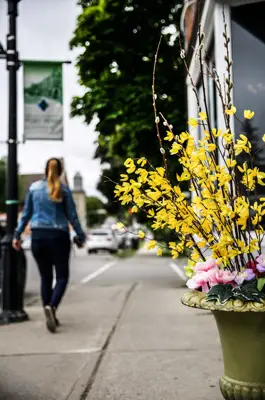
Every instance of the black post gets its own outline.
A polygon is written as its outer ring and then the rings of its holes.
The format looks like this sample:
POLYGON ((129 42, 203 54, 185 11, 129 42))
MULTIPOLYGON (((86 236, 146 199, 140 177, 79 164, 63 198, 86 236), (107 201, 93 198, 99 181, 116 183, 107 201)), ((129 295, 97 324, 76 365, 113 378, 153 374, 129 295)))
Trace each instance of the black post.
POLYGON ((9 75, 9 123, 8 146, 7 183, 7 196, 6 200, 7 222, 6 234, 2 241, 1 256, 1 263, 3 275, 2 284, 2 308, 0 316, 0 323, 20 322, 29 319, 23 308, 23 293, 21 290, 21 276, 20 266, 21 254, 12 249, 12 243, 14 231, 17 223, 18 207, 18 189, 17 146, 17 71, 19 67, 19 60, 16 43, 16 30, 17 8, 19 0, 8 0, 9 33, 7 35, 7 47, 6 52, 7 68, 9 75))

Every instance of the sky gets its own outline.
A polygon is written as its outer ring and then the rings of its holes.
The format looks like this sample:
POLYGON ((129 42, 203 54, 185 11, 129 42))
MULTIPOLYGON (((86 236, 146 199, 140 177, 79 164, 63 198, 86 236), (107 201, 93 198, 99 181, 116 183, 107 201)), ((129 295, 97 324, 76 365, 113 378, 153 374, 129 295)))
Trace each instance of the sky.
MULTIPOLYGON (((76 4, 78 0, 21 0, 18 5, 19 9, 18 26, 18 48, 21 60, 33 60, 48 61, 59 60, 72 61, 72 64, 63 65, 64 87, 64 141, 59 142, 43 141, 29 141, 24 144, 20 144, 18 148, 18 160, 21 173, 42 173, 47 159, 51 157, 64 157, 69 181, 72 187, 73 177, 76 172, 80 172, 83 176, 84 186, 87 195, 98 195, 96 185, 100 175, 100 166, 99 161, 93 159, 97 135, 95 131, 95 121, 89 126, 85 125, 80 118, 69 119, 71 98, 75 95, 82 94, 83 90, 78 83, 78 78, 75 66, 76 52, 69 50, 69 42, 74 30, 79 9, 76 4)), ((0 108, 1 112, 0 127, 0 142, 7 140, 8 130, 8 78, 5 60, 0 60, 0 108)), ((23 136, 23 68, 20 68, 18 74, 18 136, 21 140, 23 136)), ((0 0, 0 40, 6 48, 7 18, 7 1, 0 0)), ((0 144, 0 157, 5 156, 7 152, 6 144, 0 144)))

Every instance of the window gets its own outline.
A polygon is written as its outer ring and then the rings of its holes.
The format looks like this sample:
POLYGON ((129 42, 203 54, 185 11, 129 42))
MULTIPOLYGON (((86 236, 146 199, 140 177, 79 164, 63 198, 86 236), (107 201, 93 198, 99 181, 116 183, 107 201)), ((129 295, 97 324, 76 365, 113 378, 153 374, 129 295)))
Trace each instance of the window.
MULTIPOLYGON (((217 96, 215 83, 211 76, 210 76, 208 72, 207 77, 207 87, 208 101, 208 105, 210 117, 210 123, 212 128, 218 128, 217 125, 217 96)), ((207 66, 207 70, 211 72, 212 75, 214 75, 215 61, 215 56, 214 47, 212 44, 211 50, 209 53, 208 59, 206 61, 207 66)))
MULTIPOLYGON (((217 128, 217 97, 215 83, 212 77, 214 73, 213 72, 215 65, 215 57, 214 44, 212 39, 212 44, 209 50, 206 55, 204 67, 204 81, 206 97, 207 107, 209 115, 209 120, 211 128, 217 128)), ((197 86, 197 91, 201 107, 204 112, 205 108, 203 92, 202 81, 200 80, 197 86)), ((200 140, 203 136, 203 129, 200 125, 198 133, 198 137, 200 140)))
MULTIPOLYGON (((265 33, 264 24, 265 2, 263 2, 236 7, 231 9, 232 23, 233 76, 234 84, 234 102, 237 109, 237 115, 242 121, 235 120, 235 132, 237 137, 241 133, 245 133, 252 144, 253 165, 265 172, 265 147, 262 138, 265 132, 265 72, 264 68, 265 64, 265 33), (255 111, 255 117, 249 121, 244 119, 244 109, 249 109, 255 111)), ((264 193, 264 188, 258 187, 258 194, 264 193)), ((241 161, 245 160, 249 161, 249 156, 241 161)))

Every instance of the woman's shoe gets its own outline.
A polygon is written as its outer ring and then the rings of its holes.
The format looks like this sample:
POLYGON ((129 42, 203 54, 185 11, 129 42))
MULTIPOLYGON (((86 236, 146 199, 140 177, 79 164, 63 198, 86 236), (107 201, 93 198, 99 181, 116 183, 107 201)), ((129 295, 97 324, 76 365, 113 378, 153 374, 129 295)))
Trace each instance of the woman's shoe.
POLYGON ((44 310, 46 318, 46 324, 47 328, 51 333, 55 333, 56 331, 56 321, 53 310, 51 306, 48 305, 44 307, 44 310))
POLYGON ((60 323, 56 315, 56 308, 54 307, 52 307, 53 313, 55 319, 56 327, 59 327, 60 325, 60 323))

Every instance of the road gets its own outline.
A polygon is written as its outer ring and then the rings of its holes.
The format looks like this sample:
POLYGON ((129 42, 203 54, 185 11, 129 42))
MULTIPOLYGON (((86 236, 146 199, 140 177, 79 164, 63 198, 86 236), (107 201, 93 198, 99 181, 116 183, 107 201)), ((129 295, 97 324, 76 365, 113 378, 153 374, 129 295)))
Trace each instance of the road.
MULTIPOLYGON (((107 253, 101 253, 97 255, 88 255, 85 249, 80 250, 74 250, 71 255, 71 267, 70 280, 69 284, 70 288, 80 285, 89 284, 93 286, 116 286, 141 283, 147 285, 154 285, 162 287, 178 287, 183 284, 184 277, 183 266, 186 260, 182 260, 175 262, 168 258, 160 258, 153 256, 144 255, 141 257, 124 259, 112 256, 107 253)), ((27 272, 26 299, 26 304, 34 302, 38 299, 39 287, 39 274, 34 260, 29 250, 26 253, 28 267, 27 272)))

